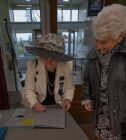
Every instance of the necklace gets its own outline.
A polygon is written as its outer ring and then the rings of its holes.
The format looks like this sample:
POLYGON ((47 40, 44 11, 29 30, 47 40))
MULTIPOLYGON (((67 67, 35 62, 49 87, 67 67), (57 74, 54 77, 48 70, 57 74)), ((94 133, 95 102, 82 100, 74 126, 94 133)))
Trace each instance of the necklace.
POLYGON ((53 87, 54 87, 55 83, 55 79, 53 83, 52 84, 49 80, 49 77, 47 73, 47 82, 48 82, 47 86, 49 94, 52 95, 54 94, 54 89, 52 93, 50 90, 50 86, 53 87))
POLYGON ((51 84, 50 80, 49 82, 49 76, 48 78, 48 83, 50 86, 54 86, 55 85, 55 81, 51 84))
POLYGON ((54 89, 52 93, 50 90, 49 84, 47 85, 49 94, 52 95, 54 94, 54 89))
POLYGON ((48 83, 51 87, 55 85, 55 79, 54 81, 51 85, 51 82, 49 80, 49 75, 47 73, 47 81, 48 83))

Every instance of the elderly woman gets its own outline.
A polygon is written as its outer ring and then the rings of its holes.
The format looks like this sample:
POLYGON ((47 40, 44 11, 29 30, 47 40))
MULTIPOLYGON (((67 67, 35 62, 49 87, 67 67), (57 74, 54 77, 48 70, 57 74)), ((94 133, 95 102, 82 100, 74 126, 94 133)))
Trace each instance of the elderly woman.
POLYGON ((28 63, 27 68, 25 83, 25 87, 22 89, 21 94, 24 103, 26 107, 32 108, 36 111, 40 112, 46 110, 46 106, 45 105, 55 104, 59 104, 67 111, 69 110, 71 106, 71 102, 74 94, 73 73, 73 64, 70 60, 74 59, 72 57, 64 54, 65 50, 65 47, 64 40, 60 35, 56 35, 56 34, 51 33, 47 35, 45 35, 37 41, 37 47, 27 47, 27 51, 32 54, 40 57, 39 58, 38 60, 33 60, 28 63))
POLYGON ((83 102, 85 109, 91 112, 93 108, 93 122, 96 138, 96 139, 111 140, 126 140, 126 35, 125 37, 126 29, 126 7, 118 4, 114 4, 109 6, 103 8, 103 9, 98 15, 96 19, 93 23, 93 27, 94 33, 96 40, 96 48, 93 48, 89 53, 87 57, 87 62, 84 73, 83 80, 84 81, 83 88, 83 102))

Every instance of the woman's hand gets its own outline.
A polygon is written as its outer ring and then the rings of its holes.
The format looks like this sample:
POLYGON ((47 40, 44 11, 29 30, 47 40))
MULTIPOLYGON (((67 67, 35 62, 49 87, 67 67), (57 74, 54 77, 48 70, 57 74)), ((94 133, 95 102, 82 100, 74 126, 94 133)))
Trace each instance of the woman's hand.
POLYGON ((71 106, 71 102, 67 99, 64 101, 63 108, 64 109, 66 110, 64 111, 68 111, 69 110, 71 106))
POLYGON ((93 107, 92 104, 85 104, 84 106, 87 111, 93 111, 93 107))
POLYGON ((37 102, 33 107, 34 110, 38 112, 41 112, 46 110, 46 106, 42 105, 41 104, 37 102))

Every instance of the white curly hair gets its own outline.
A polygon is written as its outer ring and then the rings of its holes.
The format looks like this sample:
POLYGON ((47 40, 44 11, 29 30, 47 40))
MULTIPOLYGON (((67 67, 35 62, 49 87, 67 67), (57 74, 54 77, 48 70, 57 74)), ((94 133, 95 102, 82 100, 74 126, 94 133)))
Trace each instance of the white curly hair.
POLYGON ((112 4, 112 5, 104 7, 101 12, 100 12, 95 20, 94 19, 93 25, 93 29, 94 35, 97 40, 103 40, 107 38, 112 39, 117 39, 120 35, 122 33, 126 33, 126 6, 125 6, 118 4, 112 4))

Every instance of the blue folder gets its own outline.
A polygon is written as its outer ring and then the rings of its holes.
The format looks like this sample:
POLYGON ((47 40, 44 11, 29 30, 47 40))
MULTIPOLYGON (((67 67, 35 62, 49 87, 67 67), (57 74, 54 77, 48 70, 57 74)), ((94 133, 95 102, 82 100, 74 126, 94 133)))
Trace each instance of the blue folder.
POLYGON ((6 127, 0 127, 0 140, 4 140, 5 138, 6 133, 8 128, 6 127))

